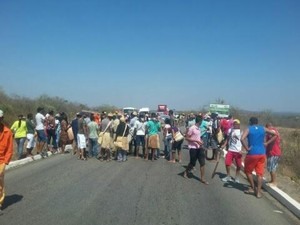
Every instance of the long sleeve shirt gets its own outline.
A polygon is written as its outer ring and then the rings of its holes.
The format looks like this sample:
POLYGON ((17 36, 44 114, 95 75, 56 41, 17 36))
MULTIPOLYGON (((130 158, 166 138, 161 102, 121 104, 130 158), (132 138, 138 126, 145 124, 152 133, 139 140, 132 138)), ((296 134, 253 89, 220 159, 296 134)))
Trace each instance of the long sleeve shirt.
POLYGON ((0 132, 0 164, 4 163, 7 164, 9 163, 12 157, 13 153, 13 135, 11 131, 8 127, 4 126, 3 130, 4 131, 0 132))

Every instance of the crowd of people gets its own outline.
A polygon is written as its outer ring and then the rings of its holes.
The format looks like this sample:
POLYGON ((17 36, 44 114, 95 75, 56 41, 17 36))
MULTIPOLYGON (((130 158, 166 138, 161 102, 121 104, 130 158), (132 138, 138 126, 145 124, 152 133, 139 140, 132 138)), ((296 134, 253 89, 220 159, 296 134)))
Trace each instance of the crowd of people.
POLYGON ((221 180, 225 182, 234 182, 239 183, 239 175, 242 167, 243 149, 247 152, 244 161, 244 170, 250 185, 249 189, 245 191, 245 194, 252 194, 259 198, 263 197, 261 191, 264 172, 266 165, 272 179, 266 184, 272 186, 277 186, 276 176, 276 172, 281 154, 280 141, 280 136, 278 131, 271 123, 267 123, 266 126, 259 125, 256 117, 249 118, 249 124, 245 130, 241 130, 240 125, 240 120, 234 119, 230 115, 226 118, 218 118, 217 114, 214 113, 210 115, 206 114, 204 116, 200 115, 190 115, 190 117, 186 122, 186 135, 185 139, 187 139, 190 156, 190 161, 184 173, 184 177, 188 177, 195 165, 197 160, 200 165, 200 181, 205 184, 208 184, 205 178, 205 160, 208 159, 207 154, 207 148, 213 149, 212 159, 216 160, 219 149, 225 149, 227 152, 225 159, 226 176, 221 180), (230 173, 230 169, 233 162, 236 164, 236 173, 234 179, 230 173), (252 173, 254 170, 257 177, 257 182, 256 187, 252 173))
POLYGON ((64 148, 69 144, 73 144, 73 153, 80 160, 86 160, 90 158, 96 158, 102 161, 108 161, 115 160, 119 162, 126 162, 129 154, 135 157, 153 161, 162 157, 171 163, 182 162, 182 156, 181 152, 183 141, 187 141, 190 159, 183 176, 187 178, 194 169, 198 160, 200 167, 200 181, 204 184, 209 184, 205 178, 205 163, 207 159, 216 160, 219 150, 225 148, 228 152, 225 159, 225 163, 227 176, 221 180, 225 182, 239 182, 239 174, 242 167, 242 149, 248 151, 244 160, 245 165, 244 169, 251 187, 244 193, 256 195, 260 199, 261 195, 262 180, 266 161, 267 168, 271 175, 270 185, 276 185, 276 171, 281 153, 279 132, 269 123, 265 126, 258 125, 258 119, 254 117, 250 118, 248 127, 241 132, 240 121, 229 116, 228 118, 221 118, 215 113, 180 115, 185 119, 185 128, 184 132, 181 125, 171 109, 169 115, 162 122, 156 113, 149 114, 139 114, 133 111, 129 116, 120 112, 110 113, 102 112, 101 114, 93 113, 78 112, 75 118, 69 122, 67 115, 63 112, 55 114, 52 110, 46 113, 43 107, 38 107, 35 115, 29 113, 26 117, 19 115, 17 120, 8 128, 3 122, 4 113, 0 109, 0 208, 4 198, 4 174, 5 166, 11 160, 13 153, 13 139, 15 140, 17 158, 21 160, 24 155, 23 150, 26 142, 26 157, 33 157, 33 149, 44 158, 49 150, 54 154, 70 152, 64 148), (236 165, 236 173, 233 179, 230 174, 230 168, 233 161, 236 165), (252 175, 255 170, 258 180, 256 188, 252 175), (208 158, 207 149, 212 149, 212 157, 208 158), (164 146, 159 146, 161 138, 164 146))

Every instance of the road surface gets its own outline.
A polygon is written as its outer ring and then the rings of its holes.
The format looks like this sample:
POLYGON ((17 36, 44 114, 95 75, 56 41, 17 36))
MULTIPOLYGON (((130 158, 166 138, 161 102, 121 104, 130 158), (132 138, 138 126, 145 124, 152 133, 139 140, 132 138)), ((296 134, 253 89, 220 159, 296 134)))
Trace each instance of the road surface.
POLYGON ((90 224, 167 225, 193 225, 197 224, 248 225, 258 224, 287 225, 299 224, 299 220, 265 192, 262 199, 242 193, 247 187, 247 182, 241 178, 241 184, 229 183, 222 183, 221 178, 225 176, 224 163, 221 159, 217 174, 214 179, 210 178, 215 164, 207 161, 206 168, 206 177, 210 184, 206 185, 199 182, 199 163, 194 172, 194 177, 187 179, 183 178, 182 173, 188 162, 188 151, 183 149, 184 157, 182 164, 169 163, 164 159, 160 159, 153 162, 129 157, 128 162, 120 163, 115 161, 107 162, 101 162, 95 158, 84 161, 78 160, 72 154, 57 155, 30 163, 21 167, 6 171, 7 198, 4 207, 4 215, 0 216, 0 225, 36 224, 45 225, 60 224, 64 225, 73 224, 83 225, 90 224))

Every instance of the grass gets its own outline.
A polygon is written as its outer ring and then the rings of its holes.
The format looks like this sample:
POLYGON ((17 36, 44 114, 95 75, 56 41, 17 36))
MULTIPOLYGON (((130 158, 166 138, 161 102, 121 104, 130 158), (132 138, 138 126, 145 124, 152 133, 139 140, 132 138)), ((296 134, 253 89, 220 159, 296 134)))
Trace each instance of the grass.
POLYGON ((300 179, 300 165, 299 161, 300 157, 300 130, 298 129, 286 128, 279 127, 278 130, 280 134, 281 138, 281 145, 282 155, 278 170, 278 173, 282 175, 290 177, 293 180, 298 183, 299 183, 300 179))

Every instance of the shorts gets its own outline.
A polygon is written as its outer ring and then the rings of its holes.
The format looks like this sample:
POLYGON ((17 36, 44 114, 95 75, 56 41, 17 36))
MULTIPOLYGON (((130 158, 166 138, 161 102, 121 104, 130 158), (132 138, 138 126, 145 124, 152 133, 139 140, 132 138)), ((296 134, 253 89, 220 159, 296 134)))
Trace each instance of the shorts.
POLYGON ((263 176, 264 172, 264 168, 266 159, 266 156, 264 155, 247 155, 244 161, 245 163, 245 167, 244 169, 246 174, 251 174, 254 170, 258 176, 263 176))
POLYGON ((215 139, 212 135, 210 144, 212 149, 218 149, 218 143, 216 139, 215 139))
POLYGON ((226 155, 225 161, 225 165, 227 166, 231 166, 233 160, 234 160, 237 167, 237 168, 241 168, 242 166, 242 154, 238 152, 236 152, 228 151, 226 155))
POLYGON ((39 142, 45 142, 46 143, 47 142, 47 138, 46 134, 44 130, 36 130, 37 134, 38 143, 39 142))
POLYGON ((136 146, 143 146, 144 148, 145 144, 145 135, 136 135, 135 140, 136 142, 136 146))
POLYGON ((148 137, 148 148, 153 149, 158 149, 159 147, 159 139, 158 135, 152 135, 148 137))
POLYGON ((83 149, 87 147, 86 138, 84 134, 77 134, 77 144, 79 149, 83 149))
POLYGON ((29 149, 31 149, 35 147, 36 145, 34 134, 32 134, 28 133, 27 136, 27 144, 26 148, 29 149))
POLYGON ((268 156, 267 159, 267 168, 268 172, 275 172, 278 166, 279 160, 280 160, 280 156, 268 156))
POLYGON ((184 140, 182 140, 178 142, 174 141, 172 145, 172 152, 176 152, 176 150, 179 151, 181 151, 181 147, 184 140))
POLYGON ((206 159, 205 149, 201 148, 199 149, 190 149, 189 151, 190 155, 190 159, 189 168, 195 167, 196 165, 197 159, 201 167, 205 165, 205 157, 206 159))
POLYGON ((203 146, 204 148, 208 148, 209 147, 208 144, 208 136, 207 135, 203 135, 202 137, 201 135, 201 139, 203 142, 203 146))

